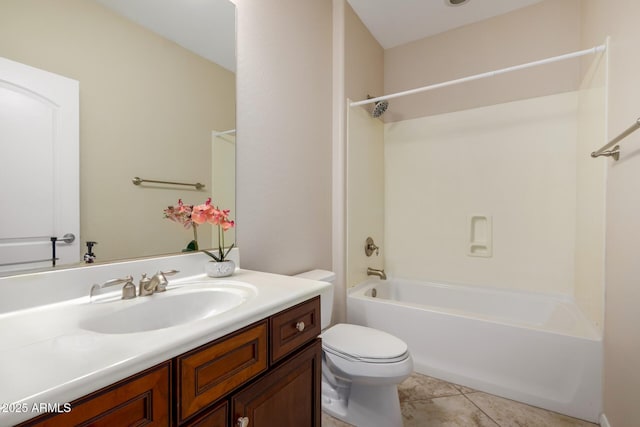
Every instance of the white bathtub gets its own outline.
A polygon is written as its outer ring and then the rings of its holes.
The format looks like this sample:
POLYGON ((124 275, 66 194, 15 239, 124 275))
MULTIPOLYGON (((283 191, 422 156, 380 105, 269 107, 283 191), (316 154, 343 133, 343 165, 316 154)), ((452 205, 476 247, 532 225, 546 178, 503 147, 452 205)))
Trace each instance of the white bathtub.
POLYGON ((386 281, 374 279, 357 286, 349 291, 347 302, 348 322, 385 330, 404 340, 410 348, 417 372, 597 423, 601 410, 602 339, 571 299, 523 292, 514 292, 470 286, 434 284, 391 278, 386 281))

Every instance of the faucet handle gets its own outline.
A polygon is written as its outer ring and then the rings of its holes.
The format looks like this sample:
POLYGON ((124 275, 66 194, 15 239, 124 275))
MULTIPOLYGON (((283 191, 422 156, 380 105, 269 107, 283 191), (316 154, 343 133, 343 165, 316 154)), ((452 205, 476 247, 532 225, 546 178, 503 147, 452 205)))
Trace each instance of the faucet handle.
POLYGON ((181 271, 173 269, 171 270, 166 271, 162 271, 159 273, 165 276, 170 276, 180 272, 181 271))
POLYGON ((101 288, 103 288, 123 283, 125 283, 133 281, 133 277, 129 275, 124 278, 120 279, 111 279, 105 282, 101 285, 101 288))
POLYGON ((125 283, 125 284, 122 290, 122 299, 131 299, 136 297, 135 286, 133 283, 133 277, 129 275, 124 278, 115 279, 111 279, 105 282, 101 285, 95 284, 91 287, 89 296, 90 300, 95 292, 103 288, 125 283))
POLYGON ((170 276, 174 275, 180 271, 178 270, 173 269, 171 270, 163 271, 159 271, 156 275, 156 276, 160 276, 160 279, 155 290, 155 292, 162 292, 166 291, 166 287, 168 283, 168 282, 165 276, 170 276))
POLYGON ((371 237, 367 237, 365 244, 365 253, 369 258, 373 253, 375 251, 377 257, 379 254, 379 247, 375 244, 373 239, 371 237))

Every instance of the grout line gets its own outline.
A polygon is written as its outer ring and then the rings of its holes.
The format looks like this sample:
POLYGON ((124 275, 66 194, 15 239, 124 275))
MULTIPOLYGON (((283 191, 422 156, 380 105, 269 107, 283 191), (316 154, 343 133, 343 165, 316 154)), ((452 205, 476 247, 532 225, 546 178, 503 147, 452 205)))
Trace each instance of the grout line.
POLYGON ((462 395, 485 415, 492 421, 497 425, 495 426, 501 427, 499 423, 495 420, 488 414, 479 406, 468 397, 467 394, 463 393, 462 394, 462 395))

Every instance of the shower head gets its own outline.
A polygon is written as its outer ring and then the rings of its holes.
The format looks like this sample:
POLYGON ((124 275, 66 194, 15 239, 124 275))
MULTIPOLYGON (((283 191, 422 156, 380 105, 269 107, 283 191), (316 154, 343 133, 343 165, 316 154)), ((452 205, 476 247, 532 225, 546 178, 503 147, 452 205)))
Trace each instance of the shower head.
MULTIPOLYGON (((389 104, 387 100, 382 100, 375 103, 371 113, 373 118, 378 118, 384 114, 387 109, 389 104)), ((367 97, 368 99, 372 99, 371 98, 368 94, 367 97)))

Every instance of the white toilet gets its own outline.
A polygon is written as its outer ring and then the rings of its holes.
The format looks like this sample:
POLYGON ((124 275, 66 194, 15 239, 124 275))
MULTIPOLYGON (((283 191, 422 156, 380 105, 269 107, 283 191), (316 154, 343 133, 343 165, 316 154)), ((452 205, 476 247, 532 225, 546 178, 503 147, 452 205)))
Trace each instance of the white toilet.
MULTIPOLYGON (((397 389, 397 385, 409 376, 413 370, 413 362, 407 346, 403 341, 388 333, 367 327, 347 324, 339 324, 329 327, 333 305, 333 286, 330 291, 321 296, 321 315, 323 359, 322 372, 322 407, 324 411, 335 417, 358 427, 402 427, 402 419, 397 389)), ((335 276, 333 272, 322 270, 313 270, 295 276, 310 279, 333 283, 335 276)))

